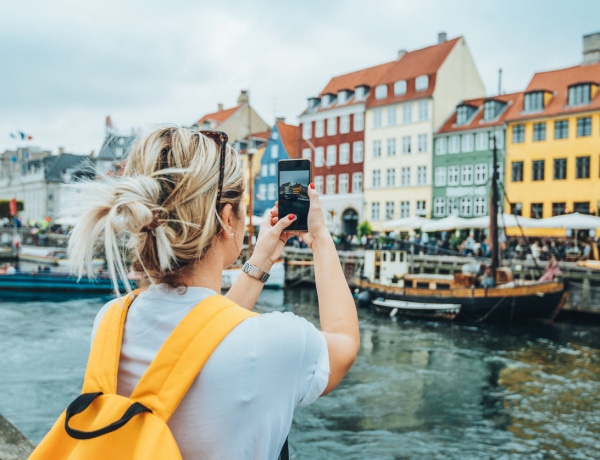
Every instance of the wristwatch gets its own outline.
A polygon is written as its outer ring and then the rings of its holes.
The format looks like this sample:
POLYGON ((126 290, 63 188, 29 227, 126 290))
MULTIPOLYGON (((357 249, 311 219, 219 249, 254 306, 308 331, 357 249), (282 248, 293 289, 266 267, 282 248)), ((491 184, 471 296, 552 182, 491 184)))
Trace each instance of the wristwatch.
POLYGON ((241 270, 250 276, 264 283, 270 278, 270 274, 264 271, 258 267, 247 262, 246 262, 241 270))

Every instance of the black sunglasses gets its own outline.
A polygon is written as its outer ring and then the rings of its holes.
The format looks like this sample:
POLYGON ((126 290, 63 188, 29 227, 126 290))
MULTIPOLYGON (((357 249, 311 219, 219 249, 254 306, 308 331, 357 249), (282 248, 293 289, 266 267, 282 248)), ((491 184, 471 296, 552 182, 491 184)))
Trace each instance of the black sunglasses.
POLYGON ((226 146, 228 141, 228 137, 226 133, 219 131, 198 131, 203 135, 207 137, 217 144, 220 148, 220 165, 219 172, 218 189, 216 201, 216 206, 217 210, 219 209, 222 193, 224 178, 224 166, 225 162, 226 146))

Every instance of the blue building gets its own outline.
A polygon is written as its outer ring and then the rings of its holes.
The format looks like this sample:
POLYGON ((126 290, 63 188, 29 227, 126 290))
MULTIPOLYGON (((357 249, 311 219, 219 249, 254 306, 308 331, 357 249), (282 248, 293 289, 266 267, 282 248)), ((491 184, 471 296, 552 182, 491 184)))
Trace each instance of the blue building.
POLYGON ((262 156, 260 164, 260 168, 255 178, 254 189, 255 193, 254 202, 254 215, 262 216, 264 212, 272 207, 277 199, 277 164, 279 160, 286 159, 297 158, 298 146, 298 127, 284 123, 282 119, 278 119, 273 127, 268 141, 262 156))

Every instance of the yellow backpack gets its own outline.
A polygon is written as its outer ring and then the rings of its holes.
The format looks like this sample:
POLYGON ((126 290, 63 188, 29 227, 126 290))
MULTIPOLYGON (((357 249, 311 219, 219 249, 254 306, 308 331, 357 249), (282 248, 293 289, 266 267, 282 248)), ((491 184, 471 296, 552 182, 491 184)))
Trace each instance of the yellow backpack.
POLYGON ((31 455, 29 459, 81 459, 116 460, 181 459, 181 455, 167 422, 212 353, 227 334, 243 320, 256 314, 219 295, 210 296, 194 307, 178 325, 165 342, 129 397, 116 395, 118 366, 124 326, 129 307, 136 295, 137 291, 110 306, 101 322, 92 345, 84 380, 82 394, 69 405, 31 455))

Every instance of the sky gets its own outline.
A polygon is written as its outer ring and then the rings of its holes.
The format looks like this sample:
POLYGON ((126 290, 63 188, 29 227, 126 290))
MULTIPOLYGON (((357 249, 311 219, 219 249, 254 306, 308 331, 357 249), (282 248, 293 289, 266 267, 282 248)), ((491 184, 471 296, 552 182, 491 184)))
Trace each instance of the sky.
POLYGON ((436 44, 439 32, 446 32, 449 39, 464 36, 489 96, 498 93, 498 69, 502 69, 502 92, 522 91, 535 72, 579 65, 582 59, 582 36, 600 31, 598 0, 506 0, 502 2, 481 0, 310 0, 296 1, 274 0, 143 0, 106 0, 91 2, 76 0, 19 0, 0 4, 0 152, 20 146, 37 147, 56 153, 61 146, 69 153, 86 154, 98 151, 104 138, 105 119, 109 114, 117 132, 125 133, 163 123, 190 125, 206 114, 216 111, 220 102, 227 108, 235 106, 241 89, 249 90, 251 104, 270 126, 281 115, 290 124, 298 124, 298 115, 306 108, 307 98, 318 94, 332 77, 394 60, 400 48, 410 51, 436 44), (20 131, 33 137, 30 141, 16 140, 9 135, 20 131))

